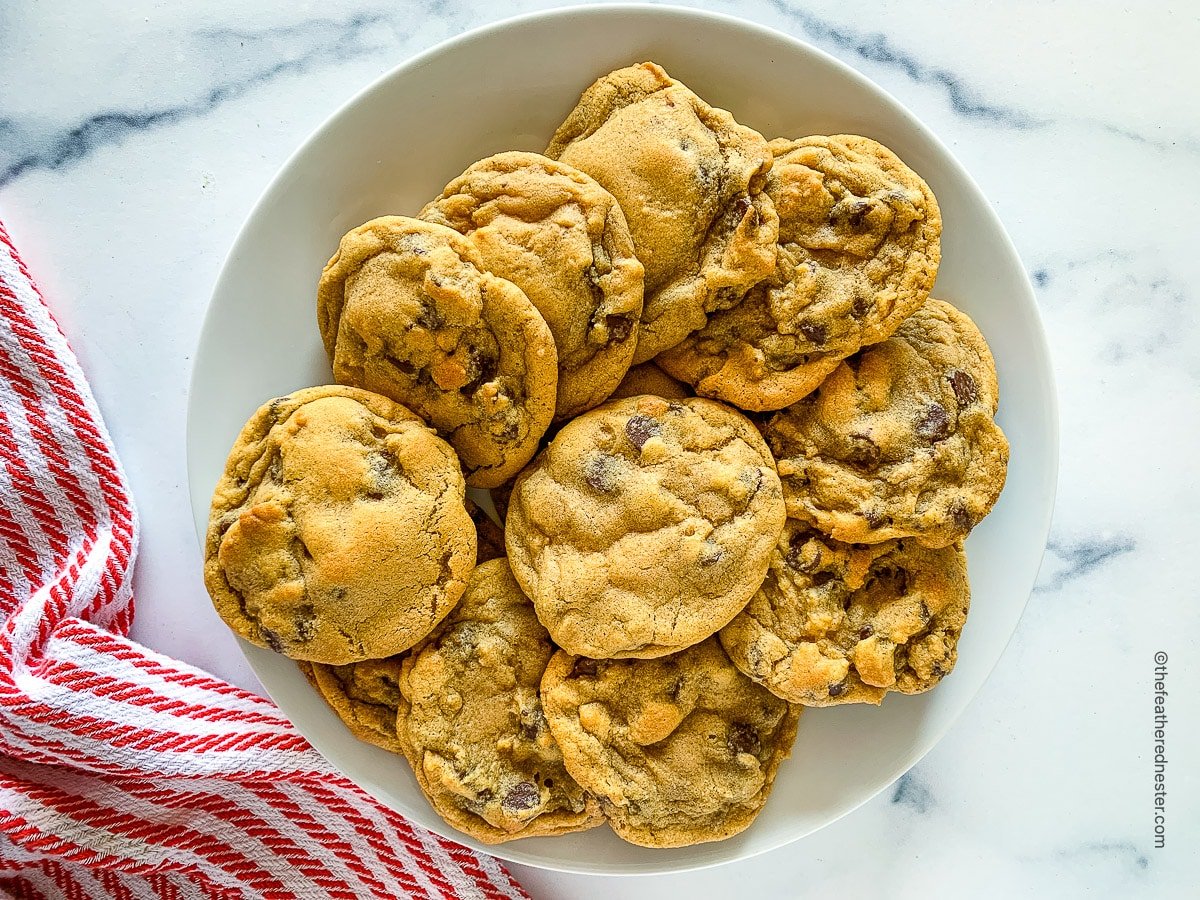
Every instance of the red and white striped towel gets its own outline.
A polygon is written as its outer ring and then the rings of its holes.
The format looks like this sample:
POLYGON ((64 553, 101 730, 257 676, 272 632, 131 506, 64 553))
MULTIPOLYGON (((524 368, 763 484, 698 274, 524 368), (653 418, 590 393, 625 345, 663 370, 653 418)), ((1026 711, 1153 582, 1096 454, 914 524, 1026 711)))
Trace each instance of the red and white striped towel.
POLYGON ((0 887, 17 897, 290 898, 523 898, 528 896, 497 861, 425 832, 372 800, 331 768, 271 702, 140 646, 125 637, 134 614, 130 575, 137 545, 137 521, 125 479, 79 365, 0 224, 0 887))

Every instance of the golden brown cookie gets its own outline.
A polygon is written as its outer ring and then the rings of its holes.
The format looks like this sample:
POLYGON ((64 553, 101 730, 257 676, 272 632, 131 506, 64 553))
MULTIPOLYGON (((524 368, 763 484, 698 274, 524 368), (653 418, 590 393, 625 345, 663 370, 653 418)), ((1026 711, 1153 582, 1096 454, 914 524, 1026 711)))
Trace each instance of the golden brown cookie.
POLYGON ((994 420, 998 393, 994 362, 981 334, 964 312, 932 298, 889 338, 842 362, 813 395, 772 416, 762 430, 777 459, 789 515, 814 524, 820 531, 842 541, 867 543, 912 536, 929 547, 944 547, 959 541, 990 511, 1004 485, 1008 455, 1007 441, 994 420))
POLYGON ((610 73, 594 82, 555 134, 545 154, 587 172, 616 197, 626 215, 637 253, 645 268, 645 302, 635 363, 645 362, 704 324, 708 313, 729 306, 774 269, 778 223, 773 207, 762 188, 773 157, 760 134, 737 123, 729 112, 711 107, 654 63, 646 62, 610 73))
POLYGON ((643 267, 636 258, 625 216, 613 196, 589 176, 575 168, 534 153, 512 151, 495 155, 472 165, 419 213, 419 218, 447 226, 468 237, 488 270, 520 287, 543 316, 554 338, 558 359, 557 418, 570 417, 598 405, 609 395, 628 367, 637 343, 637 325, 642 311, 643 267))
POLYGON ((503 528, 490 517, 485 510, 468 498, 465 503, 469 515, 476 528, 477 544, 477 550, 476 561, 477 565, 487 561, 505 556, 503 528))
POLYGON ((953 669, 957 656, 957 643, 970 606, 966 559, 960 544, 933 550, 908 539, 867 545, 839 543, 816 532, 806 525, 789 518, 764 585, 741 613, 720 632, 720 641, 738 668, 786 700, 815 707, 864 702, 878 704, 888 690, 912 694, 928 691, 953 669))
POLYGON ((610 399, 619 399, 646 394, 660 397, 668 400, 685 398, 692 395, 687 386, 667 374, 651 361, 630 368, 621 382, 611 394, 610 399))
POLYGON ((370 660, 338 666, 298 661, 300 668, 317 691, 348 728, 358 739, 401 755, 403 748, 397 737, 398 725, 407 715, 408 705, 400 693, 398 684, 402 654, 380 660, 370 660))
POLYGON ((863 346, 884 340, 929 296, 940 262, 941 217, 935 198, 926 183, 885 147, 869 139, 851 135, 771 141, 775 161, 765 184, 779 217, 778 257, 774 274, 748 292, 736 307, 712 314, 704 327, 658 358, 664 370, 696 387, 697 392, 752 410, 780 409, 808 395, 839 362, 863 346))
POLYGON ((729 621, 760 586, 785 516, 775 465, 764 442, 749 421, 729 407, 696 397, 674 402, 644 395, 608 403, 568 423, 516 481, 506 518, 506 543, 513 572, 557 644, 573 653, 597 658, 661 656, 699 642, 729 621))
POLYGON ((206 543, 205 582, 218 613, 239 636, 292 658, 334 664, 384 658, 406 649, 426 635, 457 603, 476 558, 475 530, 464 506, 465 484, 454 452, 409 411, 384 397, 350 387, 324 386, 301 390, 263 405, 250 419, 235 442, 213 497, 206 543))
POLYGON ((789 755, 801 709, 780 699, 742 674, 729 660, 714 637, 677 654, 650 660, 591 660, 560 651, 552 658, 542 681, 542 697, 547 717, 568 769, 582 786, 597 795, 613 830, 626 841, 647 847, 675 847, 724 839, 747 828, 763 807, 780 763, 789 755))
POLYGON ((517 286, 488 272, 473 245, 450 228, 410 218, 390 216, 372 220, 346 234, 323 272, 318 288, 318 321, 337 381, 381 393, 405 404, 435 428, 457 450, 469 485, 488 488, 510 478, 531 458, 553 414, 557 382, 557 362, 553 339, 542 317, 517 286))
POLYGON ((428 639, 414 649, 402 662, 400 688, 410 707, 400 735, 421 787, 433 807, 452 826, 489 844, 523 837, 558 834, 590 828, 602 822, 597 803, 566 772, 559 749, 547 725, 539 696, 540 679, 555 648, 502 558, 476 567, 460 605, 428 639))

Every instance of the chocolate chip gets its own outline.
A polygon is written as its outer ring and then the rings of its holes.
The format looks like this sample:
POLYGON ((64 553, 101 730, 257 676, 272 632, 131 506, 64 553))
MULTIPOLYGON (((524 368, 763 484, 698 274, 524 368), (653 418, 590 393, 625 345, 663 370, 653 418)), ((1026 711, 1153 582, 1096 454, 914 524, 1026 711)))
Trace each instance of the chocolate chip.
POLYGON ((960 500, 952 504, 949 509, 951 519, 956 529, 964 533, 970 531, 974 524, 972 515, 966 507, 964 503, 960 500))
POLYGON ((283 651, 283 644, 279 635, 275 632, 266 628, 261 628, 261 633, 269 648, 275 652, 280 653, 283 651))
POLYGON ((608 344, 624 342, 630 335, 633 329, 633 321, 631 317, 620 315, 606 315, 605 320, 605 325, 608 331, 608 344))
POLYGON ((651 417, 640 414, 634 414, 627 421, 625 425, 625 432, 631 443, 640 451, 649 439, 661 434, 662 428, 661 423, 651 417))
POLYGON ((668 696, 673 700, 678 700, 679 697, 685 682, 683 678, 676 679, 668 690, 668 696))
POLYGON ((468 381, 459 389, 461 394, 472 394, 482 385, 492 380, 496 375, 498 363, 495 357, 471 347, 468 354, 468 381))
POLYGON ((821 587, 833 580, 835 576, 831 573, 827 571, 820 571, 812 575, 811 582, 813 587, 821 587))
POLYGON ((596 660, 582 657, 576 660, 570 673, 571 677, 595 677, 598 672, 598 664, 596 660))
POLYGON ((504 808, 514 810, 527 810, 537 806, 540 801, 540 792, 533 782, 523 781, 518 783, 507 792, 501 804, 504 808))
POLYGON ((853 317, 860 318, 865 316, 869 310, 869 306, 867 300, 863 297, 859 296, 854 299, 851 310, 853 317))
POLYGON ((799 571, 810 573, 815 571, 819 568, 824 554, 819 547, 809 560, 805 560, 803 556, 803 550, 811 538, 811 532, 800 530, 793 533, 789 541, 789 548, 786 559, 789 565, 799 571))
POLYGON ((876 509, 868 509, 863 513, 869 527, 875 529, 884 525, 886 521, 886 517, 876 509))
POLYGON ((818 346, 824 344, 828 336, 828 330, 825 324, 805 321, 800 323, 798 327, 800 332, 810 341, 818 346))
POLYGON ((865 435, 851 435, 852 446, 846 458, 848 462, 865 473, 872 473, 877 470, 881 460, 881 453, 879 447, 865 435))
POLYGON ((828 695, 831 697, 837 697, 845 693, 847 685, 843 682, 828 685, 828 695))
POLYGON ((852 206, 848 216, 848 221, 852 228, 859 231, 865 230, 864 225, 865 218, 872 208, 872 204, 868 201, 864 200, 858 200, 852 206))
POLYGON ((741 220, 752 209, 752 203, 747 194, 742 194, 736 198, 733 204, 734 215, 737 220, 741 220))
POLYGON ((495 796, 493 790, 486 788, 484 788, 477 792, 476 797, 477 800, 483 803, 491 801, 495 796))
POLYGON ((617 490, 616 467, 614 457, 601 453, 597 453, 590 456, 587 460, 584 467, 585 481, 595 490, 602 493, 612 493, 617 490))
POLYGON ((445 324, 445 320, 438 308, 431 303, 422 307, 420 314, 416 318, 415 323, 420 326, 428 330, 434 330, 440 328, 445 324))
POLYGON ((974 380, 970 374, 961 370, 953 370, 948 377, 960 409, 974 402, 978 396, 977 388, 974 380))
POLYGON ((929 404, 916 426, 916 433, 921 437, 931 442, 935 442, 948 437, 951 432, 951 426, 949 417, 945 409, 941 404, 934 402, 929 404))
POLYGON ((283 466, 281 457, 276 453, 273 457, 268 467, 267 473, 269 480, 278 483, 283 482, 283 466))
POLYGON ((748 724, 735 722, 731 724, 727 734, 727 744, 731 753, 735 754, 742 753, 750 753, 756 755, 761 752, 761 743, 759 733, 754 726, 748 724))
POLYGON ((945 672, 940 664, 934 664, 931 670, 931 674, 935 677, 940 678, 944 676, 945 672))
POLYGON ((705 546, 698 559, 699 564, 703 567, 707 567, 715 565, 725 558, 725 553, 724 549, 714 542, 710 540, 705 542, 705 546))
POLYGON ((872 636, 874 633, 873 627, 868 623, 859 630, 858 635, 860 640, 865 640, 872 636))
POLYGON ((520 725, 520 733, 523 738, 530 741, 535 741, 539 733, 539 724, 535 721, 525 721, 523 720, 520 725))
POLYGON ((388 354, 385 354, 384 358, 387 362, 404 375, 411 376, 417 375, 419 370, 417 366, 408 360, 388 354))
POLYGON ((932 614, 927 604, 923 600, 920 605, 920 614, 923 621, 927 622, 932 618, 932 614))

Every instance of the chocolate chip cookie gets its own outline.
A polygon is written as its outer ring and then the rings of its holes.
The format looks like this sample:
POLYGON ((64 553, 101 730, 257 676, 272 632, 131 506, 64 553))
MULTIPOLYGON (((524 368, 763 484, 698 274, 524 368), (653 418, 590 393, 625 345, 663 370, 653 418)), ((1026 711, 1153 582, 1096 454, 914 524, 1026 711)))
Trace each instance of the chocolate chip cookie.
POLYGON ((805 524, 789 519, 763 586, 741 613, 720 632, 720 641, 737 667, 784 699, 814 707, 851 703, 878 703, 887 691, 915 694, 929 690, 954 668, 958 642, 970 605, 966 561, 961 544, 933 550, 910 540, 848 545, 819 534, 805 524))
POLYGON ((476 567, 460 605, 431 636, 407 655, 401 667, 400 690, 410 705, 400 736, 421 787, 435 809, 454 827, 490 844, 521 837, 567 833, 593 827, 602 821, 596 800, 585 792, 564 769, 561 753, 549 729, 539 697, 539 682, 555 648, 502 558, 476 567))
POLYGON ((763 432, 777 459, 789 515, 814 524, 819 530, 841 541, 867 543, 912 536, 929 547, 944 547, 959 541, 990 511, 1004 485, 1008 455, 1008 443, 993 418, 997 407, 997 380, 991 353, 972 320, 951 305, 931 298, 889 338, 842 362, 814 394, 769 418, 763 432))
POLYGON ((510 478, 530 460, 553 414, 557 385, 557 361, 553 338, 544 320, 517 285, 489 273, 473 245, 457 232, 433 223, 396 216, 374 219, 346 234, 322 274, 318 289, 318 321, 337 381, 381 393, 407 406, 433 426, 458 452, 469 485, 488 488, 510 478))
POLYGON ((864 346, 884 340, 928 298, 940 261, 941 216, 934 196, 923 180, 885 147, 869 139, 851 135, 771 141, 775 161, 765 185, 780 219, 776 270, 731 309, 714 313, 704 327, 659 357, 659 364, 674 376, 695 386, 698 393, 754 410, 780 409, 809 394, 840 361, 864 346))
POLYGON ((244 427, 232 449, 213 497, 206 543, 205 582, 218 613, 235 632, 250 641, 293 658, 336 665, 391 656, 421 640, 460 598, 476 556, 476 534, 464 505, 465 484, 454 452, 409 411, 384 397, 350 387, 324 386, 301 390, 263 405, 244 427))
POLYGON ((638 257, 645 267, 645 305, 634 363, 645 362, 704 324, 708 313, 729 306, 774 269, 778 223, 772 204, 762 190, 773 157, 760 134, 737 123, 729 112, 711 107, 654 63, 648 62, 614 71, 593 83, 555 134, 545 154, 587 172, 616 197, 626 215, 638 257))
POLYGON ((519 286, 543 316, 553 336, 558 357, 557 419, 570 417, 598 405, 609 395, 629 366, 637 341, 637 325, 642 311, 643 267, 636 258, 625 216, 613 196, 589 176, 575 168, 530 152, 505 152, 474 163, 418 214, 420 218, 450 227, 468 237, 488 271, 519 286))
POLYGON ((801 709, 780 699, 742 674, 729 660, 714 637, 677 654, 651 660, 591 660, 559 651, 550 662, 542 681, 542 698, 550 727, 562 750, 567 769, 583 787, 597 795, 613 830, 626 841, 648 847, 674 847, 724 839, 748 827, 763 807, 780 763, 789 755, 801 709))
POLYGON ((302 662, 297 663, 314 687, 352 733, 359 739, 395 753, 404 753, 397 735, 398 723, 407 716, 408 704, 401 695, 398 684, 402 654, 380 660, 368 660, 339 666, 302 662))
POLYGON ((513 572, 557 644, 575 654, 598 658, 661 656, 698 642, 731 620, 760 585, 786 514, 771 454, 755 428, 738 412, 711 401, 693 398, 675 401, 642 395, 608 403, 568 423, 516 481, 506 519, 506 543, 513 572))
POLYGON ((620 383, 611 395, 611 399, 618 399, 646 394, 670 400, 687 398, 692 395, 687 386, 667 374, 651 361, 630 368, 620 383))

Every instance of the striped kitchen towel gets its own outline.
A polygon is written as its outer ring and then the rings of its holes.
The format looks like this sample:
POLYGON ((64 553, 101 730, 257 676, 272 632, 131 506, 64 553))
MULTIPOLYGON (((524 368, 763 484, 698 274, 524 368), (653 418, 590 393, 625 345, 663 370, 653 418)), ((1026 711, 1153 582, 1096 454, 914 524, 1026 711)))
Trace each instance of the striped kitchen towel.
POLYGON ((498 862, 422 830, 374 801, 332 769, 271 702, 140 646, 126 637, 133 616, 132 567, 137 545, 137 521, 127 484, 79 365, 0 224, 0 887, 16 897, 213 898, 523 898, 528 896, 498 862))

